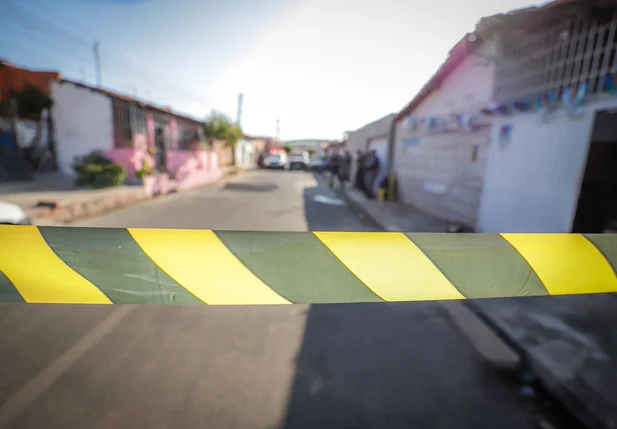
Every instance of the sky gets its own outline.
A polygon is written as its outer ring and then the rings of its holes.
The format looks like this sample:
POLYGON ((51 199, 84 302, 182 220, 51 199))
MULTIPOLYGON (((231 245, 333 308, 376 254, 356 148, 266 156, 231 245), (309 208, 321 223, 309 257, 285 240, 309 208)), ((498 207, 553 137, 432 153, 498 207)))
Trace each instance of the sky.
POLYGON ((241 124, 246 134, 275 136, 278 118, 281 139, 319 138, 333 139, 400 109, 411 99, 437 69, 455 43, 475 26, 480 17, 528 6, 530 0, 454 0, 432 1, 391 0, 5 0, 0 0, 0 58, 30 68, 59 70, 63 77, 95 84, 94 42, 99 41, 103 86, 199 118, 204 118, 214 109, 236 118, 238 93, 244 94, 241 124))

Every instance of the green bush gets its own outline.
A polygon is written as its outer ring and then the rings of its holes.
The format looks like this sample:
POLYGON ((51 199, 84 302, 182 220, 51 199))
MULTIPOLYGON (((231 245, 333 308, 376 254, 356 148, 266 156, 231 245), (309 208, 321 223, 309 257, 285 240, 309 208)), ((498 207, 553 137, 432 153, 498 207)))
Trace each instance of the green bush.
POLYGON ((81 186, 89 186, 95 188, 101 188, 113 186, 118 186, 124 183, 126 177, 126 173, 123 167, 119 164, 115 163, 99 153, 94 152, 83 157, 76 159, 72 167, 77 175, 76 181, 76 185, 81 186))

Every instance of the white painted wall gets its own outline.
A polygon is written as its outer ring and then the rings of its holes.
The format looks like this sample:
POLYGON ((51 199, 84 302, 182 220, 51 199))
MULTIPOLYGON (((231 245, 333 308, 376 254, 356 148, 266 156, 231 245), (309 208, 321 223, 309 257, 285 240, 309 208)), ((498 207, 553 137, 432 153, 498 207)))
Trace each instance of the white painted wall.
POLYGON ((237 167, 244 168, 251 168, 255 166, 255 150, 254 146, 252 142, 247 140, 239 140, 235 146, 235 162, 237 167))
MULTIPOLYGON (((434 134, 428 134, 421 130, 412 130, 404 126, 404 121, 397 123, 394 162, 394 173, 397 177, 398 197, 405 203, 411 204, 431 215, 454 222, 460 222, 473 227, 476 221, 486 163, 490 130, 485 127, 470 132, 462 131, 434 134), (415 146, 405 146, 404 141, 411 138, 417 139, 415 146), (472 153, 477 150, 477 160, 472 162, 472 153)), ((415 117, 432 116, 441 116, 478 111, 488 105, 491 101, 494 82, 494 63, 486 59, 495 55, 496 45, 491 41, 487 41, 461 63, 445 80, 440 87, 429 94, 410 114, 415 117)))
POLYGON ((596 112, 607 110, 611 111, 617 108, 617 97, 603 94, 585 101, 581 108, 582 118, 573 120, 564 110, 556 111, 547 124, 542 122, 538 114, 524 114, 496 119, 493 126, 493 133, 478 220, 476 227, 479 232, 543 232, 570 233, 575 215, 590 144, 592 137, 598 141, 610 141, 606 121, 600 121, 595 128, 596 112), (513 124, 511 143, 504 149, 500 149, 497 135, 502 125, 513 124))
POLYGON ((110 98, 96 91, 80 87, 68 82, 53 82, 51 92, 54 103, 52 109, 58 161, 58 167, 62 171, 73 175, 71 166, 75 157, 87 154, 94 150, 108 150, 113 148, 113 131, 112 102, 110 98))
POLYGON ((582 118, 573 120, 560 110, 548 124, 539 123, 539 115, 534 113, 496 119, 494 126, 477 226, 478 232, 540 232, 563 233, 570 232, 575 213, 587 156, 594 119, 594 111, 587 111, 582 118), (513 125, 510 144, 500 145, 498 134, 503 125, 513 125))

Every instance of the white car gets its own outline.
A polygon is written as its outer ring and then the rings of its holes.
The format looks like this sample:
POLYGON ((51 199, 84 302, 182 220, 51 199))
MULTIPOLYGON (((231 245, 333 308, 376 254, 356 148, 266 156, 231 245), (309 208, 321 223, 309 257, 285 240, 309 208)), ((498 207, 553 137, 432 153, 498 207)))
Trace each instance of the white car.
POLYGON ((267 168, 286 168, 288 163, 288 158, 286 154, 281 153, 277 154, 272 154, 266 157, 264 161, 264 166, 267 168))
POLYGON ((289 169, 292 170, 296 169, 307 170, 310 160, 308 153, 304 153, 300 154, 294 154, 290 155, 289 160, 289 169))
POLYGON ((309 166, 311 170, 318 171, 323 171, 327 168, 328 164, 328 162, 327 158, 323 157, 313 157, 310 161, 309 166))
POLYGON ((25 212, 16 204, 4 201, 0 201, 0 224, 25 225, 30 225, 31 221, 25 212))

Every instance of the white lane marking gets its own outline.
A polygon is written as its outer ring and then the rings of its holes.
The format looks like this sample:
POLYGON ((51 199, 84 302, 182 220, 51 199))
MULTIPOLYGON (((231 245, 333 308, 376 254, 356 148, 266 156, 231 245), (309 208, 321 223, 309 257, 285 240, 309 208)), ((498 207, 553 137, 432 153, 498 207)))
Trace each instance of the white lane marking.
POLYGON ((346 204, 341 200, 336 198, 334 198, 323 195, 317 195, 313 197, 313 200, 320 203, 333 205, 342 206, 346 204))
POLYGON ((4 428, 28 406, 32 403, 44 392, 63 374, 89 350, 98 343, 111 331, 134 309, 135 305, 117 305, 106 318, 42 371, 27 382, 5 402, 0 407, 0 429, 4 428))

